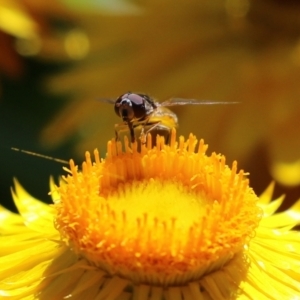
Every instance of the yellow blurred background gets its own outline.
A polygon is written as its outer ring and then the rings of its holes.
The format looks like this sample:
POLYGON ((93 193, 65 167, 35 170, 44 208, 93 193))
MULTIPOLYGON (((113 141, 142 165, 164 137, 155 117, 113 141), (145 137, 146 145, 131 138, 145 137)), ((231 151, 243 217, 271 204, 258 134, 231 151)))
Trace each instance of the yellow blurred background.
POLYGON ((250 172, 251 185, 259 195, 273 178, 277 183, 276 194, 287 193, 289 205, 300 196, 300 7, 299 1, 261 0, 194 0, 188 1, 128 0, 76 1, 0 0, 0 93, 0 102, 1 178, 1 203, 10 204, 9 188, 15 175, 32 194, 43 199, 47 198, 47 183, 50 174, 62 174, 61 165, 12 151, 9 147, 16 147, 66 159, 74 157, 79 164, 86 150, 100 149, 104 155, 107 140, 114 136, 114 124, 120 122, 111 105, 101 102, 100 98, 113 99, 128 91, 146 93, 160 101, 174 97, 223 101, 238 101, 237 105, 194 106, 173 107, 179 119, 179 135, 192 132, 209 144, 209 150, 225 154, 229 163, 237 159, 240 167, 250 172))

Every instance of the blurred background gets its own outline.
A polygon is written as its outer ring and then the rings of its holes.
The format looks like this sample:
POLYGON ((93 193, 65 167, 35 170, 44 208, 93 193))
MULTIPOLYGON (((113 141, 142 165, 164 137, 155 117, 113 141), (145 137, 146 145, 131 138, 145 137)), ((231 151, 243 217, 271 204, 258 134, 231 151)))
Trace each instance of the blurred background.
POLYGON ((100 98, 115 98, 128 91, 146 93, 160 101, 173 97, 241 102, 235 105, 195 106, 173 107, 179 119, 179 134, 187 135, 192 132, 209 144, 209 153, 213 151, 225 154, 229 164, 236 159, 240 167, 250 172, 250 182, 256 193, 260 194, 272 180, 276 180, 276 196, 285 193, 288 201, 285 206, 291 205, 300 195, 300 2, 295 0, 192 0, 188 1, 128 0, 44 0, 0 0, 0 191, 0 202, 7 207, 13 208, 10 192, 14 176, 35 197, 49 202, 48 185, 50 175, 58 176, 64 173, 62 164, 10 150, 15 147, 67 160, 73 157, 78 164, 82 161, 85 151, 98 148, 104 157, 107 140, 114 136, 114 124, 120 122, 111 105, 101 102, 100 98))

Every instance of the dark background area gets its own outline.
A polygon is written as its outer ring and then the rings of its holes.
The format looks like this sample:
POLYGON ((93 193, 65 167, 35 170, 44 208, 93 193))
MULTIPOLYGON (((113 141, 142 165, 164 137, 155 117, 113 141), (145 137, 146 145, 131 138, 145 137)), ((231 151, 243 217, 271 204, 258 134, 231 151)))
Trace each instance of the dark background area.
POLYGON ((13 178, 15 178, 35 197, 44 201, 50 201, 50 197, 47 195, 49 190, 49 178, 52 176, 57 179, 65 172, 62 170, 63 164, 35 156, 12 150, 12 147, 66 160, 69 160, 71 156, 71 150, 75 141, 70 140, 66 141, 61 147, 51 150, 44 147, 39 143, 39 135, 41 130, 58 111, 62 106, 67 104, 71 97, 65 96, 50 95, 43 87, 42 84, 44 78, 67 69, 67 65, 51 63, 44 63, 31 59, 23 60, 27 74, 16 80, 2 76, 2 95, 0 105, 0 135, 1 147, 0 164, 1 168, 0 177, 0 194, 1 204, 11 209, 15 209, 13 205, 10 188, 13 187, 13 178))

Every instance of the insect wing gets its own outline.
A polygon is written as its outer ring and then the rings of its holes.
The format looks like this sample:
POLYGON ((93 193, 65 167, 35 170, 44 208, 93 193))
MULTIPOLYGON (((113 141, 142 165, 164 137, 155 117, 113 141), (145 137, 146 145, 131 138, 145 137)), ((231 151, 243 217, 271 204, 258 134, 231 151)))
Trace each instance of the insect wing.
POLYGON ((115 99, 103 98, 98 98, 97 100, 102 102, 110 104, 115 105, 116 100, 115 99))
POLYGON ((192 99, 176 98, 172 98, 168 100, 161 103, 154 103, 158 106, 171 106, 190 105, 211 105, 230 104, 235 104, 240 102, 228 102, 220 101, 202 100, 192 99))

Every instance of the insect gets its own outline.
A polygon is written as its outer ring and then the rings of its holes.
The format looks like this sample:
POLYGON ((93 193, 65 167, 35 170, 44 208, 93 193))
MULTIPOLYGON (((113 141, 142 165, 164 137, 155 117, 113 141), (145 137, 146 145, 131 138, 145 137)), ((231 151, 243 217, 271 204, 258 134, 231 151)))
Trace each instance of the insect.
POLYGON ((104 101, 114 105, 115 113, 122 119, 123 123, 115 124, 115 129, 116 139, 119 139, 120 132, 129 130, 132 144, 136 141, 135 132, 140 132, 140 138, 142 143, 144 143, 146 135, 151 132, 165 136, 167 140, 171 129, 178 126, 178 119, 175 113, 166 107, 184 105, 222 104, 233 104, 238 102, 223 102, 189 99, 175 98, 160 103, 155 101, 147 95, 128 92, 118 97, 117 100, 103 99, 104 101))

